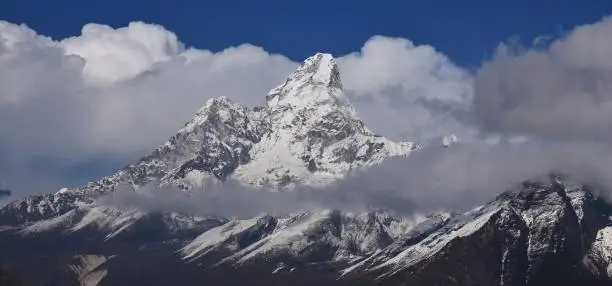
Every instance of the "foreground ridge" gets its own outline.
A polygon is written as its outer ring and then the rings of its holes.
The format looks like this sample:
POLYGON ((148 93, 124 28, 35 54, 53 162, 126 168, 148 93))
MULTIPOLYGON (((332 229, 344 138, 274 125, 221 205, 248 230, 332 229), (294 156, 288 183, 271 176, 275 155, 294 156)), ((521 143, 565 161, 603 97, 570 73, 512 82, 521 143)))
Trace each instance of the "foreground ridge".
POLYGON ((23 223, 0 231, 2 257, 0 262, 18 271, 27 271, 60 284, 82 279, 90 263, 95 263, 95 274, 105 273, 100 285, 122 285, 126 281, 136 281, 148 285, 166 285, 170 283, 193 285, 213 281, 218 285, 283 285, 471 285, 610 285, 612 264, 612 220, 612 206, 594 194, 588 186, 554 176, 525 182, 500 195, 493 201, 464 213, 441 212, 426 216, 399 217, 383 211, 355 213, 332 210, 312 210, 283 215, 263 215, 247 219, 207 218, 168 213, 160 214, 116 209, 90 204, 82 204, 60 216, 32 223, 23 223), (58 275, 62 269, 79 269, 75 275, 58 275), (41 255, 57 257, 43 263, 38 262, 41 255), (53 241, 56 247, 48 249, 46 241, 53 241), (162 273, 154 269, 165 269, 162 273))

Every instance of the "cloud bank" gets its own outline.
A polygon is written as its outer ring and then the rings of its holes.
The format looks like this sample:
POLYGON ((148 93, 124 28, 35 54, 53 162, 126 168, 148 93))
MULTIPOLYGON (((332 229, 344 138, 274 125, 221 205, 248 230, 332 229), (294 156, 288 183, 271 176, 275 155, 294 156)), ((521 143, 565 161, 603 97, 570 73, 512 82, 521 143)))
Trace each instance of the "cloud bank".
POLYGON ((476 74, 474 107, 481 126, 486 130, 506 134, 523 134, 563 140, 586 140, 610 143, 612 139, 612 59, 610 55, 612 44, 612 18, 606 18, 599 22, 578 27, 568 34, 554 41, 548 47, 537 49, 529 49, 503 44, 499 46, 493 58, 482 66, 476 74))
POLYGON ((245 218, 265 213, 281 214, 318 209, 340 209, 346 211, 361 212, 379 210, 385 210, 401 215, 426 214, 442 209, 460 212, 492 200, 503 191, 512 189, 525 180, 547 177, 552 171, 570 175, 572 180, 592 183, 597 191, 609 196, 612 189, 612 178, 608 175, 612 165, 612 146, 586 142, 560 142, 531 140, 523 142, 509 141, 492 144, 483 142, 477 143, 459 143, 449 148, 438 147, 426 148, 406 158, 394 158, 366 170, 358 170, 347 178, 320 189, 297 186, 293 191, 278 192, 251 188, 231 180, 225 183, 208 183, 206 187, 189 192, 178 191, 173 188, 158 188, 153 184, 140 188, 135 192, 129 188, 101 198, 99 203, 121 208, 136 208, 145 211, 160 211, 245 218))

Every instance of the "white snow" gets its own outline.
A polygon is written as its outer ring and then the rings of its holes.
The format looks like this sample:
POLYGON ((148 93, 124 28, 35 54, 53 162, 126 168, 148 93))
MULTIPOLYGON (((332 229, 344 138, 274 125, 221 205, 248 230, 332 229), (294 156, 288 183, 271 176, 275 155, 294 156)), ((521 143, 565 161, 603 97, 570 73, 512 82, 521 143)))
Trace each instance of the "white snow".
POLYGON ((257 223, 259 218, 247 220, 236 220, 203 233, 181 250, 184 259, 195 259, 221 247, 234 251, 233 253, 220 260, 219 264, 224 263, 235 263, 240 264, 248 262, 253 259, 281 252, 285 254, 299 256, 304 250, 323 245, 327 245, 336 249, 331 261, 357 261, 364 255, 372 255, 381 249, 381 238, 388 236, 395 239, 425 219, 420 216, 404 219, 398 219, 383 213, 339 213, 329 210, 317 210, 308 212, 300 212, 276 218, 275 228, 270 233, 261 233, 261 239, 241 249, 235 247, 231 238, 247 231, 252 231, 252 227, 257 223), (311 236, 314 232, 317 236, 311 236))
POLYGON ((612 226, 608 226, 601 229, 597 232, 597 235, 591 251, 591 255, 594 255, 597 259, 601 259, 606 267, 606 274, 608 278, 612 278, 612 226))
POLYGON ((78 277, 79 282, 81 286, 97 286, 107 274, 107 269, 99 269, 97 268, 115 256, 107 257, 99 255, 79 255, 75 258, 79 261, 77 263, 69 265, 69 267, 78 277))
POLYGON ((49 231, 59 228, 68 226, 72 221, 76 215, 76 210, 72 210, 62 215, 50 219, 38 221, 32 224, 27 226, 20 231, 24 234, 28 234, 49 231))
POLYGON ((272 274, 276 274, 285 269, 286 269, 286 265, 284 263, 280 263, 278 264, 276 269, 272 271, 272 274))
POLYGON ((272 130, 251 148, 251 162, 239 167, 234 174, 235 178, 256 185, 276 185, 297 183, 314 186, 324 185, 343 177, 352 169, 378 164, 390 157, 408 155, 416 145, 411 142, 396 143, 376 135, 363 125, 342 89, 335 62, 330 54, 318 54, 306 60, 283 84, 269 91, 267 109, 272 130), (352 156, 358 158, 367 154, 372 145, 382 146, 372 152, 371 157, 365 161, 348 158, 352 156), (305 157, 311 158, 315 164, 315 171, 308 169, 308 163, 301 159, 305 157), (353 130, 354 134, 344 134, 345 130, 353 130))
POLYGON ((432 234, 418 243, 407 248, 394 257, 390 258, 371 270, 374 270, 392 266, 392 271, 382 274, 381 277, 392 275, 419 262, 430 257, 439 251, 450 242, 456 238, 468 236, 481 228, 499 209, 493 209, 481 214, 478 214, 475 218, 470 215, 466 215, 464 222, 457 222, 450 232, 441 233, 438 231, 432 234))
POLYGON ((106 239, 110 239, 125 230, 146 214, 137 210, 120 210, 102 206, 92 206, 90 207, 86 207, 87 212, 81 221, 80 221, 71 228, 72 231, 77 231, 89 226, 93 226, 109 232, 106 237, 106 239))
POLYGON ((278 223, 279 227, 274 233, 255 243, 235 254, 232 258, 239 258, 238 262, 243 263, 259 255, 267 253, 276 249, 283 249, 295 254, 308 247, 314 241, 309 241, 305 235, 305 231, 312 227, 317 222, 328 218, 330 213, 329 211, 312 212, 305 215, 291 216, 284 219, 280 219, 278 223))
POLYGON ((261 217, 255 217, 255 218, 244 220, 234 220, 220 226, 211 229, 203 233, 197 237, 179 251, 183 254, 183 259, 187 259, 196 258, 204 255, 233 236, 244 231, 254 226, 261 217))
POLYGON ((456 135, 454 134, 450 134, 452 135, 444 136, 442 139, 442 146, 444 147, 448 147, 453 144, 459 141, 456 135))

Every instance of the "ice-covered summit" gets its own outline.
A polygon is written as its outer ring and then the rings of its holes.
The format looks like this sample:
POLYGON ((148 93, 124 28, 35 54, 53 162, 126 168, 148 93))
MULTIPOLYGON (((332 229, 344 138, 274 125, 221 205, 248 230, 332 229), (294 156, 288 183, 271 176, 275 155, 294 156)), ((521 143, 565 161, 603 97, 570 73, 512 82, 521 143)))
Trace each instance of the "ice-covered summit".
POLYGON ((284 83, 271 90, 266 97, 268 107, 272 110, 278 109, 288 105, 297 106, 315 103, 322 103, 335 104, 339 107, 350 107, 348 101, 342 92, 342 85, 339 70, 335 61, 330 54, 317 53, 317 54, 307 59, 286 79, 284 83))

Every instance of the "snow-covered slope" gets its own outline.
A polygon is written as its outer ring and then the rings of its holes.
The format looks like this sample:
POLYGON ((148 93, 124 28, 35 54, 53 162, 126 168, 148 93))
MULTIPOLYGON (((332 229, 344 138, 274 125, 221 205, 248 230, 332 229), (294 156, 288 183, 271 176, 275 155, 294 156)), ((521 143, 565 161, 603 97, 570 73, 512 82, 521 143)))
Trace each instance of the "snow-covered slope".
POLYGON ((134 209, 121 209, 100 205, 93 203, 89 204, 77 202, 76 207, 60 215, 47 219, 24 224, 19 227, 19 232, 23 235, 33 235, 52 232, 68 234, 86 230, 102 234, 105 240, 111 239, 125 232, 136 231, 139 225, 155 220, 162 229, 169 233, 187 230, 207 229, 225 222, 225 220, 220 218, 211 218, 187 215, 175 213, 165 213, 158 215, 148 213, 134 209))
POLYGON ((422 218, 417 217, 408 219, 395 217, 383 212, 357 213, 345 213, 338 211, 321 210, 317 211, 301 212, 279 217, 265 215, 251 219, 232 221, 203 233, 182 249, 184 259, 192 260, 203 256, 215 250, 224 249, 229 251, 227 256, 218 263, 236 263, 241 264, 270 255, 287 254, 294 256, 308 256, 308 252, 314 253, 323 248, 330 250, 327 258, 334 261, 350 261, 371 255, 396 239, 403 233, 417 225, 422 218), (250 236, 250 241, 242 238, 250 236))

